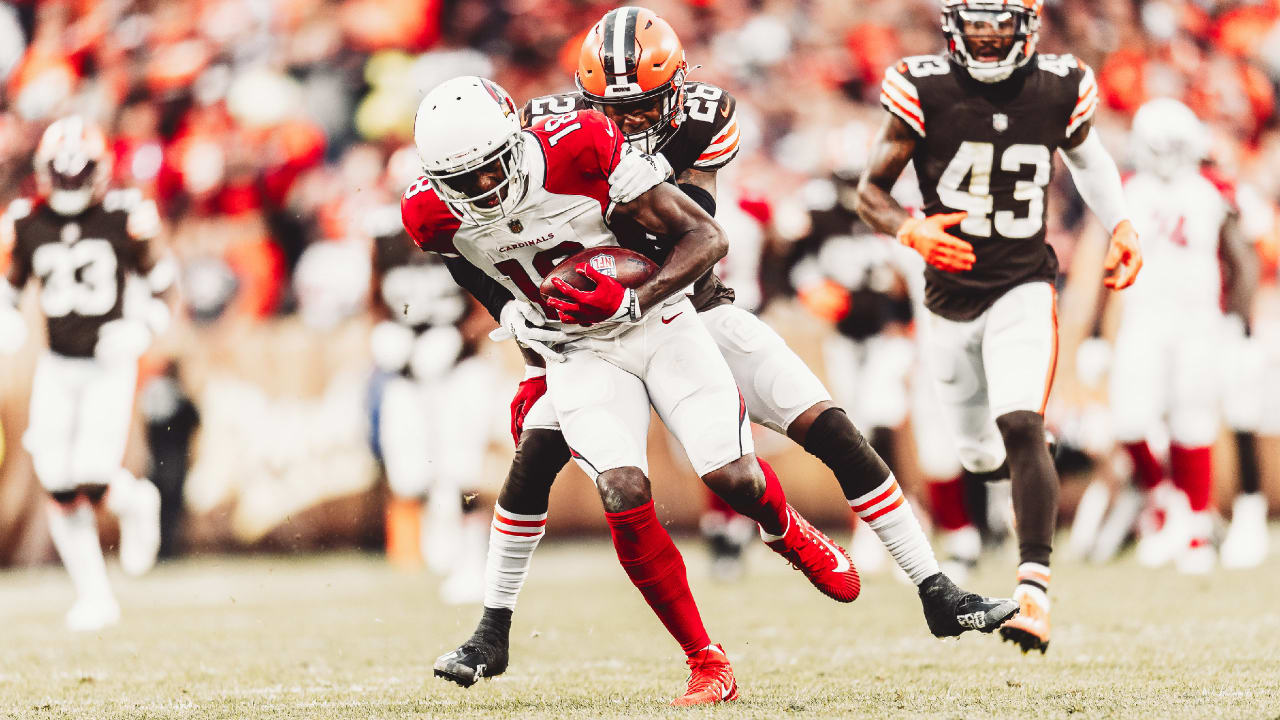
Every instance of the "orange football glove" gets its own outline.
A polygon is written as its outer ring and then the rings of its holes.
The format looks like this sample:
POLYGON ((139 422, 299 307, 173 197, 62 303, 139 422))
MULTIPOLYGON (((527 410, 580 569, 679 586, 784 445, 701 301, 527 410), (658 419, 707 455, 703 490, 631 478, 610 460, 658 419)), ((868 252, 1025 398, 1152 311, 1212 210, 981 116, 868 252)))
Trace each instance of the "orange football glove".
POLYGON ((1104 263, 1104 268, 1108 275, 1104 280, 1104 285, 1110 289, 1121 290, 1133 284, 1143 264, 1142 256, 1136 231, 1128 220, 1123 220, 1117 225, 1112 234, 1108 251, 1104 263))
POLYGON ((897 231, 897 238, 902 244, 912 248, 922 256, 927 263, 944 272, 960 272, 970 270, 977 260, 971 244, 946 232, 945 229, 961 222, 967 215, 967 211, 929 216, 925 218, 908 218, 897 231))

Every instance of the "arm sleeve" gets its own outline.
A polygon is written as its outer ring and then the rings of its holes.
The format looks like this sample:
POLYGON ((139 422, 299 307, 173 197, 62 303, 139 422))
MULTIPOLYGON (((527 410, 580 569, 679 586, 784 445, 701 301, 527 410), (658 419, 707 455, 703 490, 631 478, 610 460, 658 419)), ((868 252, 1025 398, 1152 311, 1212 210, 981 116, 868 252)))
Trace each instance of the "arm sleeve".
POLYGON ((444 262, 455 282, 480 302, 495 321, 500 321, 501 310, 506 303, 514 299, 513 295, 505 288, 482 271, 461 257, 445 257, 444 262))
POLYGON ((1122 221, 1129 217, 1124 197, 1120 174, 1113 159, 1099 140, 1096 132, 1091 132, 1081 144, 1075 148, 1059 150, 1081 196, 1109 233, 1122 221))

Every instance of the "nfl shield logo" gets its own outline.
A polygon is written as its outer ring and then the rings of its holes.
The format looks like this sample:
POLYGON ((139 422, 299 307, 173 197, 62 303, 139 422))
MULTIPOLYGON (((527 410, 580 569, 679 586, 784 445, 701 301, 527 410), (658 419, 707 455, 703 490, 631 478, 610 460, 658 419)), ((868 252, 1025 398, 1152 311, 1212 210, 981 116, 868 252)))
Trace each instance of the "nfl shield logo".
POLYGON ((993 115, 993 128, 998 132, 1003 132, 1008 129, 1009 119, 1007 115, 1002 113, 997 113, 993 115))
POLYGON ((603 254, 593 256, 590 260, 591 267, 602 274, 613 278, 617 278, 615 259, 611 255, 603 254))
POLYGON ((513 219, 507 224, 511 232, 517 234, 521 233, 523 230, 523 226, 522 222, 518 219, 513 219))

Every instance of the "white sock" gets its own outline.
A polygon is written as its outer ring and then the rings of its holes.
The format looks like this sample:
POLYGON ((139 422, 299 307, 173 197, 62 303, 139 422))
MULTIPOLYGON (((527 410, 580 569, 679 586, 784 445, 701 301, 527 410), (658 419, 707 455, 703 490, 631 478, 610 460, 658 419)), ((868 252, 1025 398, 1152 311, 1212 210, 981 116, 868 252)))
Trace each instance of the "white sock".
POLYGON ((884 482, 874 490, 859 497, 849 500, 850 508, 874 531, 898 565, 916 585, 940 571, 933 551, 910 505, 903 494, 894 476, 890 474, 884 482))
POLYGON ((484 607, 514 609, 518 595, 527 578, 532 555, 545 533, 546 513, 527 515, 512 513, 496 505, 490 531, 485 573, 484 607))
POLYGON ((1017 589, 1027 588, 1035 590, 1046 597, 1047 603, 1047 592, 1051 576, 1050 568, 1042 564, 1031 562, 1022 562, 1018 567, 1017 576, 1018 584, 1017 589))
POLYGON ((78 597, 82 599, 108 599, 112 597, 96 525, 96 520, 92 506, 86 502, 79 502, 69 510, 51 500, 45 508, 53 541, 60 557, 69 574, 78 597))

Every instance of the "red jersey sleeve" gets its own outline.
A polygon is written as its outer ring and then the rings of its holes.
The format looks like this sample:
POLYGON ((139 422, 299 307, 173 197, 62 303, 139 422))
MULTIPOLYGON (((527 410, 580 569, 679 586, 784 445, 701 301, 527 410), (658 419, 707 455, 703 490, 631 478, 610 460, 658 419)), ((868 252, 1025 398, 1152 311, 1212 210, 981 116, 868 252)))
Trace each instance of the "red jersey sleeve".
POLYGON ((612 209, 608 179, 620 160, 625 144, 623 135, 615 123, 599 112, 592 110, 581 110, 575 112, 549 116, 535 120, 529 131, 537 138, 546 161, 545 189, 550 193, 591 197, 600 204, 602 214, 607 217, 612 209))
POLYGON ((449 210, 430 187, 425 177, 421 177, 403 193, 401 200, 401 218, 405 230, 421 250, 435 253, 450 257, 460 256, 454 244, 454 237, 461 223, 449 210))

